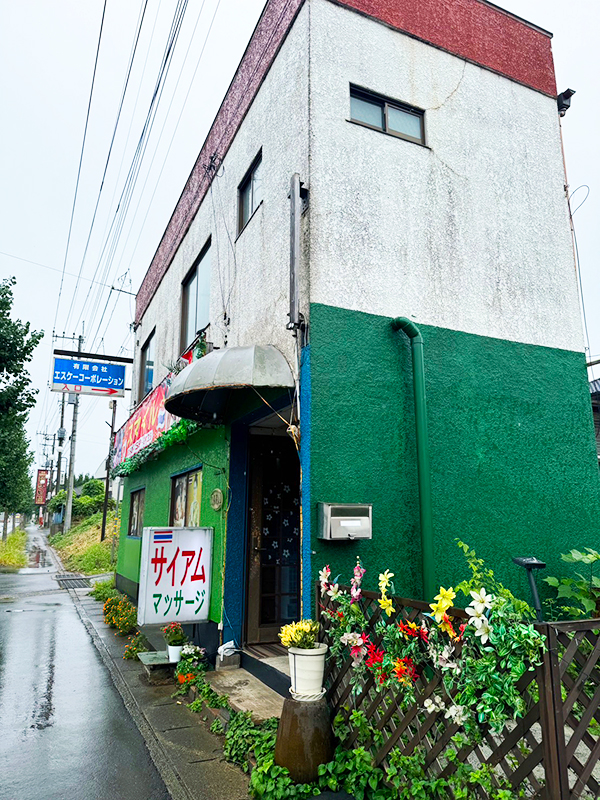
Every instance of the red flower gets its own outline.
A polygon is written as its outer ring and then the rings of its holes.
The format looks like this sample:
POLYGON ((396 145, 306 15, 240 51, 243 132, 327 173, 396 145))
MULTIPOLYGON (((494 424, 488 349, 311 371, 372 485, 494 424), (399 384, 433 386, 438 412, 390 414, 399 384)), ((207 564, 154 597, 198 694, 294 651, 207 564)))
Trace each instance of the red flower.
POLYGON ((418 676, 415 669, 414 663, 410 657, 397 659, 394 663, 394 672, 397 678, 400 683, 408 684, 410 680, 416 681, 418 676))
POLYGON ((398 622, 398 626, 403 634, 404 634, 408 637, 414 637, 418 636, 418 629, 417 625, 413 622, 405 623, 402 621, 398 622))

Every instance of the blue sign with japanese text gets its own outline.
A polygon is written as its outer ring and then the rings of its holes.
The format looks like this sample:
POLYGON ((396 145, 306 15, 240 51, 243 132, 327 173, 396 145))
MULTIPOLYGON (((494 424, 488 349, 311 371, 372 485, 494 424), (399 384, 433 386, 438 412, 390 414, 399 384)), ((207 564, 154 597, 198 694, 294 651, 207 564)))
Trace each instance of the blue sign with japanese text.
POLYGON ((55 357, 52 381, 52 391, 59 392, 79 393, 96 396, 124 397, 125 381, 125 365, 84 359, 77 360, 55 357))

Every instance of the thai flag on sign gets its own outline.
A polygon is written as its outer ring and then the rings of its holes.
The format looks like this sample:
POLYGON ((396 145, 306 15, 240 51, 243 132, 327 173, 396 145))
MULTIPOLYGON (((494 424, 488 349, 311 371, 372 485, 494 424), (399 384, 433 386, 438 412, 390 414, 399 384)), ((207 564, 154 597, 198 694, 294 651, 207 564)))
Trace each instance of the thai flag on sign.
POLYGON ((172 543, 173 539, 173 535, 172 531, 161 531, 163 532, 158 531, 153 534, 153 543, 172 543))

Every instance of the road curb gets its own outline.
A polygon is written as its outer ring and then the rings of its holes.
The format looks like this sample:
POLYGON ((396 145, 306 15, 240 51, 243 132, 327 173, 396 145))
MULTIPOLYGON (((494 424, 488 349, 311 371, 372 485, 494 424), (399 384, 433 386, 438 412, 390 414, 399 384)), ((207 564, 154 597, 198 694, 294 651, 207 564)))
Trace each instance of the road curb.
POLYGON ((76 610, 109 672, 113 683, 145 742, 151 758, 173 800, 198 800, 197 795, 191 794, 169 756, 158 739, 152 727, 146 718, 122 676, 104 643, 96 631, 80 601, 76 591, 67 589, 76 610))

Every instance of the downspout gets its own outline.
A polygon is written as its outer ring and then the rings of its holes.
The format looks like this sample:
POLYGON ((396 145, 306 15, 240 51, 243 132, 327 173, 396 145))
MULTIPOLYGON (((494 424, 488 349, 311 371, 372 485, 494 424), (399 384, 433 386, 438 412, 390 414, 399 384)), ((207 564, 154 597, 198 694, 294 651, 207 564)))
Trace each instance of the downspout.
POLYGON ((434 569, 433 531, 431 498, 431 490, 427 419, 427 410, 423 346, 423 339, 418 327, 409 318, 399 317, 392 320, 391 324, 394 331, 402 331, 410 340, 412 357, 417 459, 421 537, 422 557, 422 576, 424 596, 427 601, 432 601, 436 592, 434 569))

